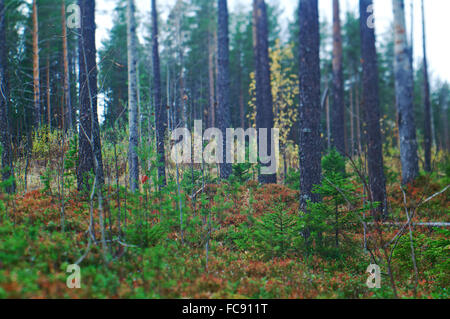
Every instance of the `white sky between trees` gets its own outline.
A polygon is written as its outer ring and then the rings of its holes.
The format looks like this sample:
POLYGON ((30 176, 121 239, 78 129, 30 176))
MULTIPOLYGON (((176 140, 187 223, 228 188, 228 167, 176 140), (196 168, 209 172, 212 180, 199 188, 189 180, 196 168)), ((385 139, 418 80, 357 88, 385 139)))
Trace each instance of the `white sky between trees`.
MULTIPOLYGON (((450 43, 448 34, 450 30, 450 0, 425 0, 425 12, 428 59, 432 87, 437 79, 450 82, 450 43)), ((97 29, 97 48, 101 48, 101 43, 106 39, 113 25, 113 12, 118 0, 96 0, 97 13, 96 17, 97 29)), ((420 0, 405 0, 406 19, 408 34, 410 34, 410 2, 414 1, 414 50, 416 67, 422 58, 422 35, 421 4, 420 0)), ((392 0, 374 0, 375 10, 375 25, 377 36, 377 42, 383 39, 383 35, 387 33, 393 20, 392 0)), ((285 31, 289 21, 293 20, 298 0, 265 0, 269 3, 279 3, 284 13, 279 18, 279 22, 285 31)), ((148 35, 142 22, 148 23, 150 19, 150 0, 135 0, 140 23, 139 38, 143 42, 143 35, 148 35)), ((326 19, 331 25, 332 17, 332 0, 319 0, 319 15, 321 20, 326 19)), ((350 10, 358 14, 358 0, 341 0, 341 19, 344 18, 345 12, 350 10)), ((234 12, 238 6, 247 10, 251 8, 252 0, 229 0, 229 11, 234 12)), ((158 0, 159 13, 165 18, 176 0, 158 0)), ((99 109, 99 114, 103 114, 103 106, 100 98, 99 109)))

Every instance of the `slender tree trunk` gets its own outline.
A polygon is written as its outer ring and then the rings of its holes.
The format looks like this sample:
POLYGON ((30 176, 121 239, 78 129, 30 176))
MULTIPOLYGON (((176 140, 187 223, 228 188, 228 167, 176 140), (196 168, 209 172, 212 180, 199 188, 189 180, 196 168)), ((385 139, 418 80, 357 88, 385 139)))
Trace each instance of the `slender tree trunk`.
POLYGON ((446 151, 449 152, 450 152, 450 144, 449 125, 448 118, 449 98, 450 100, 449 96, 446 96, 444 101, 443 112, 442 120, 443 124, 444 132, 444 146, 446 151))
MULTIPOLYGON (((258 137, 258 146, 260 151, 262 143, 266 142, 268 155, 271 152, 273 140, 272 142, 271 130, 274 126, 273 102, 271 88, 270 68, 269 59, 268 28, 267 8, 264 0, 253 0, 253 10, 255 26, 254 32, 256 37, 254 40, 255 44, 254 51, 256 71, 256 104, 257 108, 256 121, 257 130, 267 129, 266 141, 261 140, 261 136, 258 137)), ((268 184, 277 182, 277 174, 263 174, 259 173, 259 183, 268 184)), ((262 168, 267 164, 261 163, 262 168)))
POLYGON ((131 192, 139 191, 139 161, 137 152, 139 145, 138 122, 139 117, 137 103, 137 86, 136 67, 137 63, 136 58, 136 52, 137 46, 135 12, 135 5, 134 0, 127 0, 127 37, 128 59, 128 94, 129 116, 129 128, 130 132, 129 141, 129 158, 130 180, 130 186, 131 192))
POLYGON ((332 145, 343 155, 346 153, 345 148, 345 115, 344 100, 343 77, 343 73, 342 42, 340 13, 339 0, 333 0, 333 61, 332 65, 333 73, 333 101, 331 115, 331 125, 332 145))
POLYGON ((231 123, 230 105, 230 85, 229 62, 229 46, 228 15, 227 0, 218 0, 218 92, 218 110, 217 118, 220 129, 223 135, 223 163, 220 164, 220 177, 223 179, 228 179, 232 172, 232 165, 227 162, 226 154, 228 149, 226 139, 226 129, 230 127, 231 123))
POLYGON ((320 133, 320 117, 321 113, 320 90, 320 65, 319 50, 320 44, 319 25, 318 0, 300 0, 299 11, 300 34, 299 39, 299 68, 300 96, 299 119, 299 142, 300 182, 300 210, 307 212, 307 201, 317 202, 320 201, 320 196, 312 192, 314 185, 320 184, 321 180, 321 155, 322 143, 320 133))
POLYGON ((65 108, 64 112, 68 115, 63 117, 63 122, 65 119, 66 123, 65 126, 69 131, 73 131, 72 108, 71 98, 70 83, 69 65, 68 48, 68 40, 66 20, 65 7, 65 0, 62 0, 61 14, 62 18, 62 29, 63 51, 64 77, 64 90, 65 108))
MULTIPOLYGON (((8 116, 8 98, 6 72, 7 58, 6 35, 5 13, 4 0, 0 0, 0 135, 1 151, 2 177, 3 183, 14 176, 13 167, 11 143, 8 116)), ((14 182, 4 188, 7 193, 14 193, 15 189, 15 182, 14 182)))
POLYGON ((40 107, 40 89, 39 66, 39 33, 38 16, 36 0, 34 0, 33 3, 33 72, 34 94, 34 123, 36 130, 40 125, 41 110, 40 107))
MULTIPOLYGON (((46 87, 47 107, 47 123, 50 130, 51 130, 51 104, 50 85, 50 60, 49 51, 47 54, 46 80, 47 80, 46 87)), ((49 44, 47 47, 48 51, 49 49, 49 44)))
POLYGON ((356 133, 358 148, 358 155, 362 155, 362 147, 361 128, 361 121, 360 102, 360 90, 358 85, 357 84, 355 90, 356 116, 356 133))
POLYGON ((153 45, 152 49, 153 67, 154 95, 154 103, 156 110, 156 129, 157 151, 159 159, 158 176, 162 185, 166 186, 165 157, 165 135, 167 128, 167 116, 166 109, 163 105, 161 91, 161 82, 160 67, 159 52, 158 29, 158 16, 156 6, 156 0, 152 0, 152 37, 153 45))
POLYGON ((89 190, 89 173, 95 173, 98 180, 98 186, 103 185, 104 181, 100 134, 97 111, 97 69, 96 60, 95 27, 95 1, 87 0, 79 0, 79 4, 81 13, 81 26, 79 42, 79 79, 80 85, 79 89, 80 109, 79 144, 79 160, 77 174, 78 186, 78 190, 83 191, 89 190), (93 162, 95 157, 97 165, 93 162))
POLYGON ((410 3, 410 38, 409 49, 411 64, 411 68, 413 75, 413 90, 414 88, 414 0, 412 0, 410 3))
POLYGON ((351 134, 350 141, 350 156, 353 157, 354 153, 355 143, 354 124, 354 113, 355 115, 354 106, 354 95, 353 90, 354 92, 354 88, 353 85, 350 89, 350 110, 349 114, 350 122, 350 136, 351 134))
POLYGON ((330 113, 329 100, 329 96, 327 96, 326 99, 325 103, 326 119, 327 140, 327 149, 331 149, 331 122, 330 113))
POLYGON ((413 92, 413 76, 406 33, 405 15, 404 8, 404 0, 393 0, 394 23, 395 31, 394 37, 395 49, 394 71, 395 75, 396 100, 398 115, 398 119, 400 143, 400 153, 402 168, 402 183, 406 184, 413 181, 419 175, 419 170, 417 152, 416 131, 414 115, 413 92))
POLYGON ((209 108, 208 112, 209 124, 210 127, 215 127, 215 92, 214 69, 214 53, 212 37, 211 33, 208 33, 208 67, 209 89, 209 108))
POLYGON ((431 170, 431 153, 432 139, 431 124, 431 112, 430 91, 427 56, 426 41, 425 20, 424 5, 424 1, 422 0, 422 21, 423 43, 423 62, 424 84, 424 139, 425 161, 424 167, 425 171, 430 172, 431 170))
POLYGON ((360 12, 360 21, 363 77, 363 100, 366 124, 367 126, 367 140, 368 152, 367 156, 369 175, 369 181, 372 202, 380 203, 376 210, 376 218, 387 217, 387 208, 386 185, 383 163, 382 146, 382 142, 380 126, 380 117, 379 96, 378 73, 377 59, 375 43, 375 31, 371 20, 373 12, 373 4, 372 0, 359 0, 360 12))

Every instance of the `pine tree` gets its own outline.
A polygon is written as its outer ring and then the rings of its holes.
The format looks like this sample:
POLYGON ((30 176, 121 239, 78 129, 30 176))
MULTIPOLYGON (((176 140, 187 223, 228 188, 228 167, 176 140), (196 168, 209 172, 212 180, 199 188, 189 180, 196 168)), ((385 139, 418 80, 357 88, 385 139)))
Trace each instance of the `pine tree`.
POLYGON ((383 164, 382 145, 380 125, 379 81, 377 57, 375 42, 375 32, 372 18, 373 0, 359 0, 360 17, 361 49, 363 76, 363 100, 365 116, 365 120, 367 128, 367 141, 368 151, 367 156, 369 175, 369 180, 371 195, 371 201, 379 203, 376 218, 387 217, 387 206, 386 183, 383 164))
MULTIPOLYGON (((254 30, 254 51, 255 65, 256 87, 256 103, 257 107, 256 124, 258 130, 267 129, 267 142, 266 142, 268 153, 272 150, 272 143, 271 130, 274 125, 274 119, 272 103, 272 97, 270 79, 269 50, 268 35, 268 27, 267 8, 264 0, 253 0, 254 30)), ((264 184, 277 183, 277 178, 276 174, 259 174, 259 181, 264 184)), ((258 144, 261 148, 262 141, 259 138, 258 144)), ((266 166, 262 162, 260 166, 266 166)))
POLYGON ((423 52, 423 72, 424 82, 423 87, 424 95, 424 146, 425 156, 424 167, 425 171, 430 172, 431 170, 431 157, 432 135, 431 111, 430 90, 429 78, 428 69, 427 52, 426 45, 426 37, 424 5, 424 1, 422 0, 422 20, 423 52))
MULTIPOLYGON (((3 182, 7 181, 14 175, 13 170, 13 166, 11 150, 11 140, 8 116, 8 98, 6 72, 6 61, 7 55, 6 40, 5 17, 5 11, 4 0, 0 0, 0 122, 1 164, 2 173, 1 173, 3 182)), ((12 194, 15 190, 15 184, 13 183, 6 187, 5 191, 12 194)))
POLYGON ((404 0, 393 0, 393 5, 395 29, 395 64, 394 62, 395 75, 396 101, 398 113, 398 119, 400 142, 400 154, 402 166, 402 182, 405 184, 411 182, 418 176, 419 172, 417 152, 416 131, 414 115, 413 98, 413 73, 411 67, 408 43, 407 43, 405 19, 404 4, 404 0))
MULTIPOLYGON (((219 125, 219 128, 225 137, 226 129, 230 127, 231 123, 230 117, 230 85, 229 62, 229 46, 228 15, 227 0, 218 0, 218 93, 217 91, 218 97, 217 121, 219 125)), ((232 172, 232 167, 231 163, 227 163, 226 153, 227 155, 227 145, 226 138, 223 138, 223 163, 220 164, 220 177, 223 179, 228 179, 232 172)))
POLYGON ((166 109, 163 105, 162 101, 161 86, 160 64, 159 53, 158 26, 158 16, 156 6, 156 0, 152 0, 152 47, 153 69, 154 96, 154 100, 156 111, 156 127, 157 151, 159 158, 158 176, 162 185, 166 185, 165 160, 165 144, 164 140, 167 127, 167 115, 166 109))
POLYGON ((33 3, 33 64, 33 70, 34 92, 34 124, 36 129, 39 128, 41 120, 40 91, 40 85, 39 62, 39 31, 38 14, 38 10, 36 0, 34 0, 33 3))
POLYGON ((332 65, 333 71, 333 89, 332 91, 333 95, 331 113, 331 127, 332 145, 343 155, 345 155, 345 134, 344 130, 345 126, 344 111, 345 113, 344 100, 343 75, 343 56, 342 41, 341 28, 340 13, 339 0, 333 0, 333 61, 332 65))
POLYGON ((103 184, 104 180, 100 136, 100 132, 97 111, 97 74, 96 55, 95 32, 95 1, 87 0, 79 0, 81 16, 81 26, 79 42, 79 81, 80 111, 79 146, 79 160, 77 174, 78 188, 80 191, 88 189, 89 183, 89 174, 94 173, 99 184, 103 184))
POLYGON ((319 50, 320 44, 319 25, 318 4, 318 0, 300 0, 299 9, 299 22, 300 26, 299 39, 299 68, 300 72, 299 76, 300 88, 299 125, 299 150, 300 172, 300 210, 306 211, 308 201, 316 202, 320 201, 320 195, 312 193, 314 185, 320 184, 321 180, 321 157, 322 143, 320 133, 320 117, 321 113, 320 96, 320 65, 319 50))

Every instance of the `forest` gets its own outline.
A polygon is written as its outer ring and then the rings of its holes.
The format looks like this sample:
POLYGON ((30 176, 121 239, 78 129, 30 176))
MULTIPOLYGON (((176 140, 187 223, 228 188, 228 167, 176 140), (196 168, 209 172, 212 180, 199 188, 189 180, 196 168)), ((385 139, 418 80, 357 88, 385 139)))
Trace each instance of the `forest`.
POLYGON ((431 71, 427 11, 432 0, 389 0, 389 29, 381 34, 373 0, 293 0, 241 0, 178 0, 0 0, 0 299, 169 299, 448 299, 450 283, 450 87, 448 74, 431 71), (292 5, 292 19, 287 19, 281 3, 292 5), (420 40, 413 31, 420 26, 420 40), (112 6, 110 12, 105 17, 105 6, 112 6), (332 14, 328 20, 324 7, 332 14))

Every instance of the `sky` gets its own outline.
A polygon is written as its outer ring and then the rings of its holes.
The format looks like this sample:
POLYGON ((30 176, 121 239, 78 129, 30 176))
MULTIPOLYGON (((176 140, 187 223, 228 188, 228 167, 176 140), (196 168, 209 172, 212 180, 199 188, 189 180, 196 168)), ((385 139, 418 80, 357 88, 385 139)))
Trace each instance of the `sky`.
MULTIPOLYGON (((445 32, 450 32, 450 19, 448 15, 450 11, 450 0, 424 0, 428 57, 430 75, 432 79, 432 85, 437 78, 450 82, 450 42, 445 32)), ((97 0, 97 15, 96 19, 97 27, 97 46, 101 47, 101 42, 108 37, 108 32, 112 27, 112 13, 117 0, 97 0)), ((378 40, 388 31, 393 19, 392 6, 392 0, 374 0, 375 26, 378 40)), ((422 45, 421 12, 420 0, 405 0, 407 30, 410 30, 410 2, 414 1, 414 50, 416 63, 422 59, 422 45)), ((283 15, 278 19, 284 28, 293 19, 298 0, 265 0, 270 3, 278 2, 283 10, 283 15)), ((332 0, 319 0, 319 14, 322 19, 332 22, 332 0)), ((150 0, 136 0, 137 11, 142 21, 150 19, 150 0)), ((341 0, 341 17, 344 17, 344 12, 350 10, 357 13, 358 7, 358 0, 341 0)), ((229 0, 229 10, 234 11, 239 6, 250 9, 252 0, 229 0)), ((170 7, 174 4, 176 0, 160 0, 158 4, 162 18, 166 17, 170 7)))
MULTIPOLYGON (((450 0, 424 0, 425 11, 427 51, 431 90, 435 87, 438 81, 445 81, 450 82, 450 43, 447 32, 450 32, 450 19, 448 15, 450 11, 450 0)), ((410 3, 414 3, 414 51, 416 68, 423 58, 422 35, 421 0, 404 0, 407 30, 410 35, 411 8, 410 3)), ((112 27, 112 13, 118 0, 96 0, 97 48, 101 47, 101 42, 108 38, 108 32, 112 27)), ((393 19, 392 0, 374 0, 375 29, 377 37, 377 41, 382 39, 390 29, 393 19)), ((281 25, 285 30, 290 20, 294 19, 295 10, 299 0, 265 0, 269 3, 278 2, 283 12, 279 19, 281 25)), ((150 21, 150 0, 135 0, 140 21, 150 21)), ((325 19, 331 23, 332 19, 332 0, 319 0, 319 15, 321 20, 325 19)), ((358 14, 359 8, 359 0, 340 0, 341 8, 341 20, 345 15, 345 11, 352 11, 358 14)), ((229 9, 232 13, 239 7, 249 10, 251 9, 252 0, 228 0, 229 9)), ((166 18, 170 9, 174 4, 176 0, 158 0, 158 9, 162 19, 166 18)), ((104 104, 100 98, 99 103, 99 113, 103 119, 104 104)), ((140 31, 140 40, 143 40, 143 27, 140 31)))

